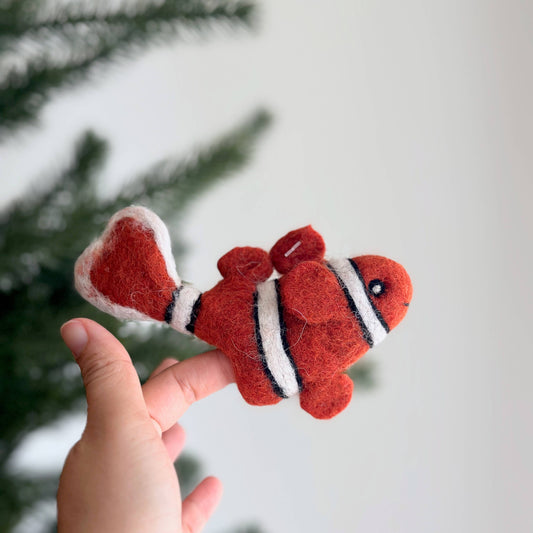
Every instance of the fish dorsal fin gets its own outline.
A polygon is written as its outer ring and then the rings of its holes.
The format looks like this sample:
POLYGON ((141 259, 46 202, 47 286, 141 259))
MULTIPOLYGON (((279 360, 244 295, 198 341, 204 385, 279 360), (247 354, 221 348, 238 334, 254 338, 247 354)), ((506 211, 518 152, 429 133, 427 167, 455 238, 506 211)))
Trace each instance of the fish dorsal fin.
POLYGON ((276 242, 270 252, 270 257, 273 264, 277 271, 281 274, 287 273, 297 265, 305 261, 309 261, 322 262, 325 252, 325 245, 321 235, 317 232, 310 225, 290 232, 276 242))

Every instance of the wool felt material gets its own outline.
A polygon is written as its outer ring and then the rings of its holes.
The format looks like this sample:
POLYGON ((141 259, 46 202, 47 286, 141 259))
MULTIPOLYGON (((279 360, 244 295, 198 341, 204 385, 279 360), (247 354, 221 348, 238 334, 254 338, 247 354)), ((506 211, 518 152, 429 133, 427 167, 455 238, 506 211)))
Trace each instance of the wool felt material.
POLYGON ((342 411, 350 403, 354 384, 344 372, 370 348, 380 342, 405 317, 412 295, 412 286, 408 274, 400 264, 384 257, 372 255, 326 260, 324 240, 311 226, 292 231, 280 239, 268 253, 260 248, 236 247, 220 258, 217 265, 223 279, 206 293, 181 281, 176 270, 167 229, 161 220, 147 208, 132 206, 114 214, 103 234, 83 252, 75 265, 75 284, 81 295, 100 309, 119 318, 161 321, 186 334, 192 334, 223 351, 231 360, 239 390, 246 401, 253 405, 270 405, 298 394, 301 407, 316 418, 329 419, 342 411), (274 267, 281 276, 271 279, 274 267))

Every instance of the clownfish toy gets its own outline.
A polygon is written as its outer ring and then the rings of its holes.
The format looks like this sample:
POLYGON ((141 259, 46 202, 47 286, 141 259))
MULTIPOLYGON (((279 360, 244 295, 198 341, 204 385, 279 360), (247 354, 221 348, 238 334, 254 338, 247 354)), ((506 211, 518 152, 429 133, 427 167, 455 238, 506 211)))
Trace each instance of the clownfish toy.
POLYGON ((317 419, 329 419, 343 410, 352 398, 353 382, 344 372, 370 348, 380 342, 405 317, 412 295, 412 286, 409 276, 401 265, 387 258, 372 255, 324 260, 325 247, 322 237, 309 226, 290 232, 276 243, 269 253, 259 248, 238 246, 220 258, 217 265, 223 279, 209 291, 203 292, 181 281, 177 273, 166 226, 154 213, 144 207, 130 206, 113 215, 103 234, 84 251, 75 265, 75 284, 80 294, 99 309, 121 319, 153 320, 167 323, 181 333, 193 335, 223 351, 231 361, 239 390, 246 401, 253 405, 272 405, 285 398, 299 394, 300 406, 317 419), (270 280, 274 267, 281 276, 270 280))

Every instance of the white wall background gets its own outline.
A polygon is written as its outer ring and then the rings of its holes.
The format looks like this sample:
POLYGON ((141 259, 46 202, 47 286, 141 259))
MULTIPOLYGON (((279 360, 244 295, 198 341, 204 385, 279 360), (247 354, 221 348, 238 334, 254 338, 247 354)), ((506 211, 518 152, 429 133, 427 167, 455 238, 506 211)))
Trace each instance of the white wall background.
MULTIPOLYGON (((88 126, 112 140, 112 157, 102 177, 102 191, 110 191, 148 163, 207 140, 232 125, 258 102, 273 110, 277 120, 248 169, 201 198, 186 218, 191 252, 180 272, 206 290, 217 281, 216 259, 234 245, 271 245, 288 230, 310 222, 324 234, 330 254, 382 253, 403 262, 414 280, 414 299, 405 322, 369 357, 378 363, 379 387, 367 394, 356 394, 348 410, 329 423, 315 421, 290 400, 274 408, 250 408, 232 387, 192 408, 182 421, 188 433, 187 448, 202 460, 206 472, 221 476, 226 488, 224 501, 206 531, 216 533, 248 520, 260 523, 266 532, 449 533, 532 532, 533 431, 531 427, 533 357, 528 336, 533 294, 532 272, 533 80, 533 3, 516 0, 354 1, 274 0, 264 2, 262 28, 258 36, 212 39, 209 44, 179 43, 114 71, 93 87, 58 96, 44 111, 42 131, 27 132, 0 147, 2 204, 24 191, 40 169, 61 164, 77 135, 88 126)), ((21 465, 60 463, 80 432, 81 421, 76 418, 28 442, 18 459, 21 465)))

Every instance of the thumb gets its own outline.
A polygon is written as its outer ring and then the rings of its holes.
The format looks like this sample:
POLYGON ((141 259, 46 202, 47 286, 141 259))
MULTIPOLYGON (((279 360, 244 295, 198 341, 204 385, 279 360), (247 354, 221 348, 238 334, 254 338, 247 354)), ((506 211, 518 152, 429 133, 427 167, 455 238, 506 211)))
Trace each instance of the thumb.
POLYGON ((60 331, 63 339, 72 352, 80 368, 86 392, 88 408, 88 427, 95 424, 102 426, 113 427, 128 421, 138 420, 144 416, 148 417, 138 376, 128 353, 119 341, 107 330, 92 320, 86 319, 74 319, 63 325, 60 331))

